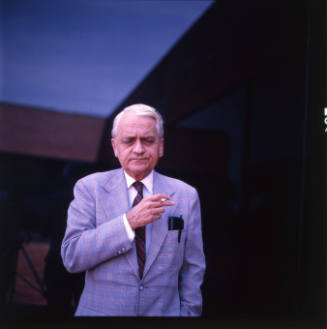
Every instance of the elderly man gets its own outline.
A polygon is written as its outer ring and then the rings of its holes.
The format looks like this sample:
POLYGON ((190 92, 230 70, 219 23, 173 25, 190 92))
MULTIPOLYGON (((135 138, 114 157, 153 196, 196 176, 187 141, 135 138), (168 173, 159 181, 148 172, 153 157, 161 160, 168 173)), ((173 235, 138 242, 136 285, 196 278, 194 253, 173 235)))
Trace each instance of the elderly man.
POLYGON ((162 118, 156 110, 144 104, 136 104, 126 108, 116 116, 113 124, 111 144, 122 168, 105 172, 92 174, 79 180, 74 187, 74 200, 69 205, 67 227, 61 250, 64 266, 71 272, 86 271, 85 284, 75 316, 201 316, 202 305, 201 286, 205 269, 201 225, 200 205, 198 195, 194 188, 179 180, 161 175, 154 170, 159 158, 163 156, 164 147, 162 118))

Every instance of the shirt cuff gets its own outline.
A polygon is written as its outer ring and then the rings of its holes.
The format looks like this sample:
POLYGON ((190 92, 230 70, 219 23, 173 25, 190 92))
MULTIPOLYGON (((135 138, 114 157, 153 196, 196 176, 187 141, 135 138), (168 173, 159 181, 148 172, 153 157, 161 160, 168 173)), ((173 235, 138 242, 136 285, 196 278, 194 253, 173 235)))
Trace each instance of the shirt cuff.
POLYGON ((127 234, 129 239, 131 240, 129 241, 133 241, 135 237, 135 233, 132 229, 127 219, 126 214, 123 214, 123 220, 126 231, 127 234))

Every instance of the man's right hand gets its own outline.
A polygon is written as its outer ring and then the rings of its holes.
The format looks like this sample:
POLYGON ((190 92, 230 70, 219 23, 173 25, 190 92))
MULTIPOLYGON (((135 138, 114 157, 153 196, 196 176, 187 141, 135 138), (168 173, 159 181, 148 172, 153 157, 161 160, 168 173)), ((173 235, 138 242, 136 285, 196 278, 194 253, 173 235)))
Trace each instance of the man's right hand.
POLYGON ((173 201, 169 201, 170 197, 166 195, 160 194, 157 194, 144 198, 134 207, 125 215, 132 229, 135 230, 136 228, 144 226, 156 220, 161 218, 162 213, 165 211, 164 206, 171 206, 175 204, 173 201))

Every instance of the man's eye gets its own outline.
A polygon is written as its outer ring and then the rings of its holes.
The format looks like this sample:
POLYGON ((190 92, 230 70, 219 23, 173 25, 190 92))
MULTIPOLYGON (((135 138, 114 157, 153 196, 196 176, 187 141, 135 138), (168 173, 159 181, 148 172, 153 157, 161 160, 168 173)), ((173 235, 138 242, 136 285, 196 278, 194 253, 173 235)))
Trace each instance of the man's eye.
POLYGON ((152 138, 147 138, 143 141, 145 141, 145 143, 150 144, 154 143, 154 139, 152 138))
POLYGON ((131 139, 127 139, 129 140, 123 140, 123 143, 129 145, 133 143, 133 140, 131 139))

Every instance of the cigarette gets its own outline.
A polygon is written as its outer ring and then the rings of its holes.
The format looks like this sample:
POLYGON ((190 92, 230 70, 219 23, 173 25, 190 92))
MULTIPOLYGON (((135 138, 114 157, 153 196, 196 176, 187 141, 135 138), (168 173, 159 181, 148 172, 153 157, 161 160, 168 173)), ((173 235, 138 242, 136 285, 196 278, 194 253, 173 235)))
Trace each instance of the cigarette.
POLYGON ((165 198, 161 198, 161 202, 164 202, 168 199, 165 198))

